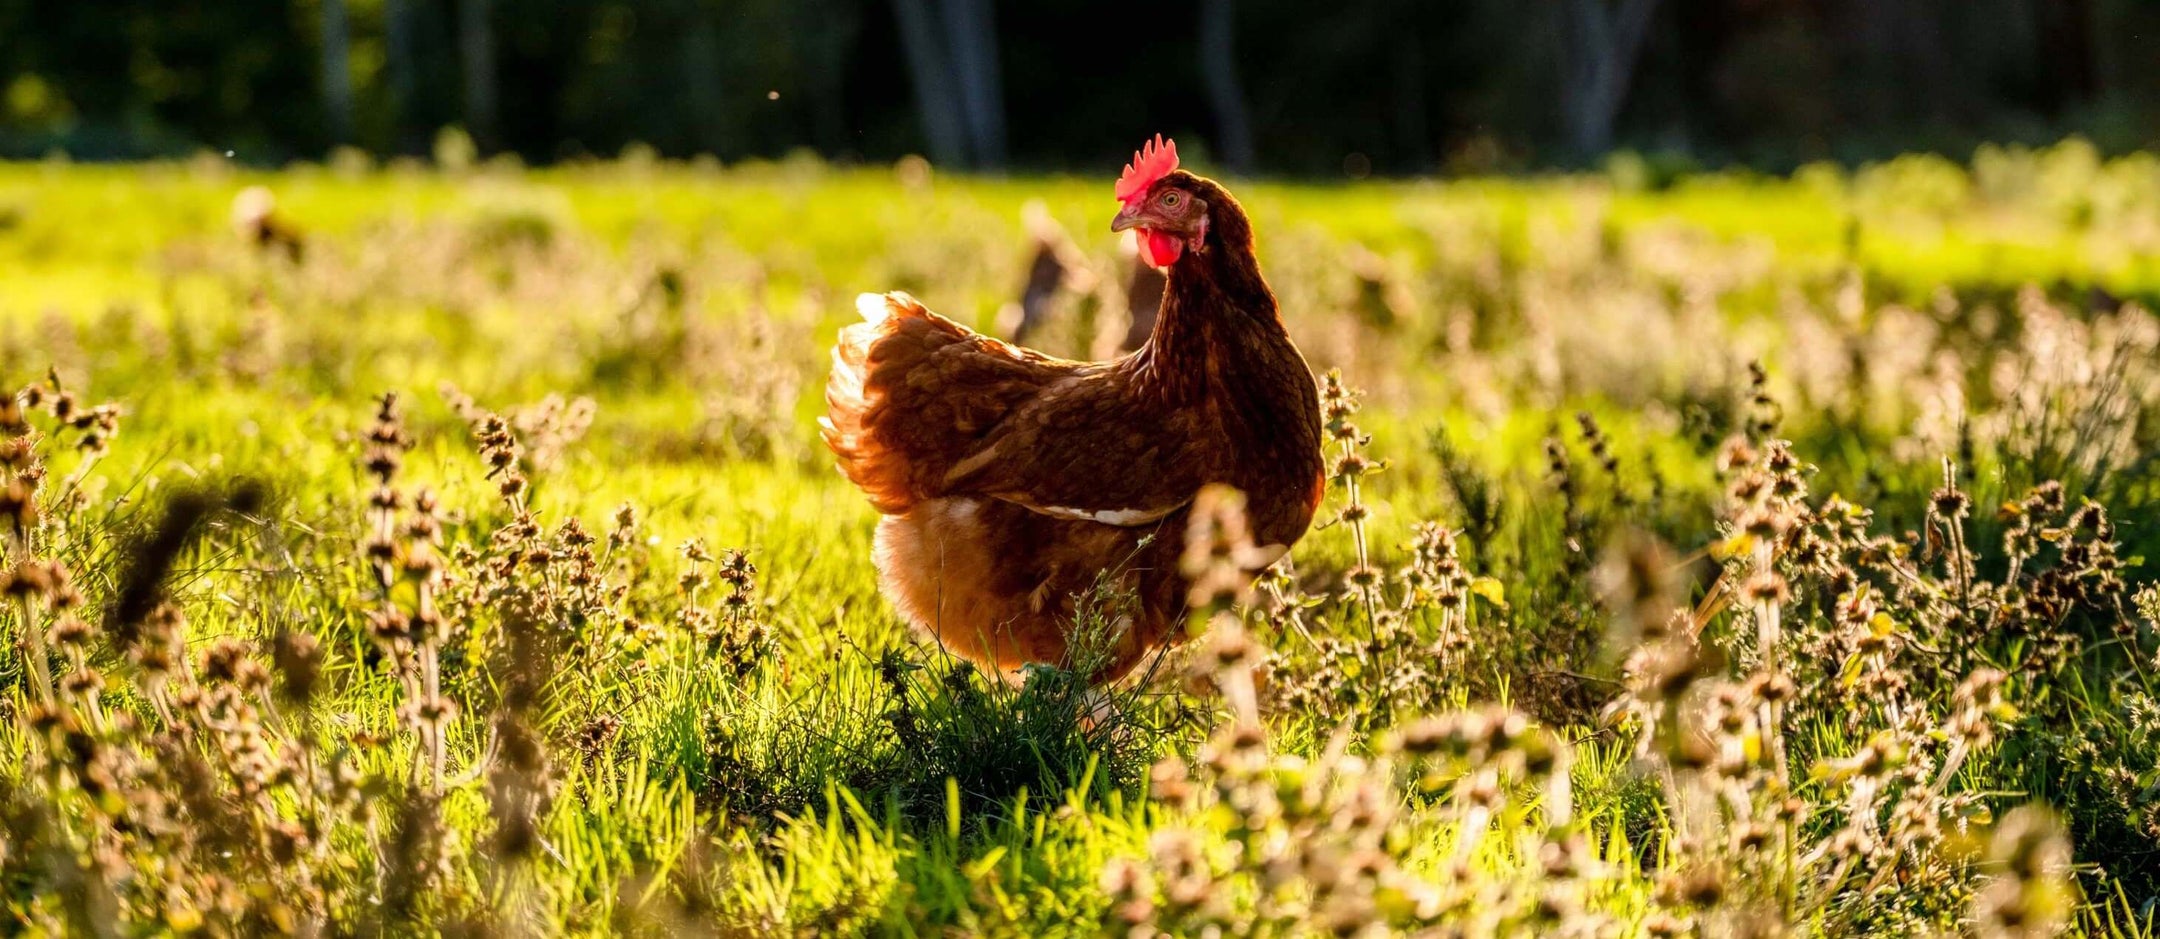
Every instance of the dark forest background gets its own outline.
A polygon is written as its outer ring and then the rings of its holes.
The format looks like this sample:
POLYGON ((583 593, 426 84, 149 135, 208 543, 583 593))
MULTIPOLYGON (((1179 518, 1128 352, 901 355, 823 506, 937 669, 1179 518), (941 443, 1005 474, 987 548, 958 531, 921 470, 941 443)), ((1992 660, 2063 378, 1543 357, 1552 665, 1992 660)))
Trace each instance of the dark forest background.
POLYGON ((1308 175, 1492 171, 1584 164, 1617 147, 1658 154, 1683 164, 1748 164, 1774 170, 1817 159, 1857 161, 1910 149, 1965 155, 1980 140, 2037 142, 2082 133, 2110 152, 2160 144, 2160 0, 1480 0, 1317 3, 1306 0, 1168 0, 1159 3, 1035 0, 0 0, 0 155, 117 159, 225 149, 254 164, 318 158, 344 144, 381 154, 425 154, 443 126, 465 127, 483 153, 512 152, 534 163, 615 154, 638 142, 669 156, 774 157, 807 147, 834 159, 884 160, 919 152, 944 165, 997 169, 1096 168, 1123 158, 1145 134, 1161 130, 1229 170, 1308 175))

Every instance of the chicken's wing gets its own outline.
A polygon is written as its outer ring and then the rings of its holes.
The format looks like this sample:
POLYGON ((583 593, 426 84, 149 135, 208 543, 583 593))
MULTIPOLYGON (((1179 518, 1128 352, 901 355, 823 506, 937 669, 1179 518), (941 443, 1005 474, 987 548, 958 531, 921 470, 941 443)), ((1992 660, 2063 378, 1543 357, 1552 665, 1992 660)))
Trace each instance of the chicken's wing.
POLYGON ((1018 348, 980 334, 929 311, 906 294, 866 295, 857 302, 866 322, 844 329, 835 351, 824 432, 844 471, 884 514, 900 514, 923 500, 965 495, 995 498, 1055 517, 1129 526, 1156 522, 1190 500, 1205 470, 1203 413, 1153 408, 1135 399, 1121 372, 1109 366, 1063 360, 1018 348))

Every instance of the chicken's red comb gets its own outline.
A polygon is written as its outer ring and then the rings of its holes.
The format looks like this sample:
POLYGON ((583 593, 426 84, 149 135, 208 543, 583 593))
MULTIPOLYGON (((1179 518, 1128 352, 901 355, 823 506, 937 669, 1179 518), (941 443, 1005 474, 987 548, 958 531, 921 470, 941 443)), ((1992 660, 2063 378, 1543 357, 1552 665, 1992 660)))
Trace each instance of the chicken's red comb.
POLYGON ((1129 206, 1142 197, 1153 184, 1178 168, 1178 159, 1174 142, 1158 134, 1134 155, 1115 186, 1115 198, 1129 206))

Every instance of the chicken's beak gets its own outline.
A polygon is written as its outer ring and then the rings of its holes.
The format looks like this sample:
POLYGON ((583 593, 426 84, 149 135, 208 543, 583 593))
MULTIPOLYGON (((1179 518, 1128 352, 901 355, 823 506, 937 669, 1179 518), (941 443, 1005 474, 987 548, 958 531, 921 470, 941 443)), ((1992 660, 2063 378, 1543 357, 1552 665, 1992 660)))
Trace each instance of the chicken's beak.
POLYGON ((1112 233, 1122 232, 1142 226, 1142 220, 1138 205, 1130 205, 1121 209, 1114 219, 1111 228, 1112 233))

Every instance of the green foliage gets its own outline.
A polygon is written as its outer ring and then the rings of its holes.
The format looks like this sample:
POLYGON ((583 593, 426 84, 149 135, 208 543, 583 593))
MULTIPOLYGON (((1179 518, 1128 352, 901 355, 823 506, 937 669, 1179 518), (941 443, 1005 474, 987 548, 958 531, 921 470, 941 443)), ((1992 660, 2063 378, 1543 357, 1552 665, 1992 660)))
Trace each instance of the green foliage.
MULTIPOLYGON (((1693 167, 1738 162, 1785 169, 1809 160, 1859 161, 1919 149, 1966 157, 1983 139, 2033 141, 2075 131, 2111 153, 2151 145, 2160 89, 2138 64, 2160 13, 2143 0, 1999 0, 1977 20, 1882 4, 1704 10, 1677 4, 1532 4, 1478 0, 1441 5, 1393 0, 1314 11, 1300 0, 1243 0, 1224 10, 1230 82, 1212 70, 1218 46, 1199 55, 1193 8, 1137 22, 1073 0, 974 8, 927 4, 934 42, 911 49, 900 6, 871 0, 499 0, 477 7, 419 0, 225 0, 173 9, 167 0, 103 0, 96 5, 4 0, 0 15, 0 155, 31 159, 59 150, 88 161, 228 152, 255 166, 334 154, 339 161, 427 154, 440 129, 463 124, 455 145, 434 147, 450 169, 499 151, 533 162, 703 154, 727 161, 783 158, 805 147, 832 159, 884 159, 937 150, 919 111, 941 92, 913 87, 913 55, 962 76, 971 53, 998 65, 991 93, 1016 166, 1068 170, 1120 157, 1149 132, 1175 132, 1198 157, 1206 144, 1234 159, 1225 124, 1247 123, 1256 171, 1338 179, 1371 173, 1486 172, 1604 161, 1615 182, 1646 189, 1682 184, 1693 167), (1609 53, 1634 10, 1649 13, 1642 51, 1609 53), (1611 109, 1612 140, 1581 139, 1582 114, 1611 109), (341 75, 351 91, 342 109, 326 75, 341 75), (1226 94, 1242 99, 1239 120, 1220 113, 1226 94), (472 88, 484 81, 495 106, 475 105, 472 88), (1646 152, 1583 153, 1616 145, 1646 152)), ((1953 194, 1922 168, 1906 189, 1916 204, 1953 194)), ((2063 210, 2105 214, 2111 200, 2064 190, 2063 210)))

